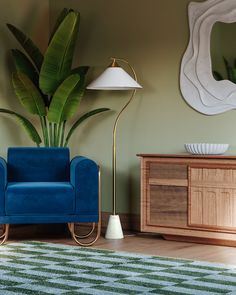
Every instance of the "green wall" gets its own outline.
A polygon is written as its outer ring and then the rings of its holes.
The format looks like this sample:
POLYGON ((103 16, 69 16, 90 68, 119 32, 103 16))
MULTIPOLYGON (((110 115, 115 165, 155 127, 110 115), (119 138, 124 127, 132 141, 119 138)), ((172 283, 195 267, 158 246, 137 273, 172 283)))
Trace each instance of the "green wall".
MULTIPOLYGON (((130 212, 135 213, 139 212, 140 187, 139 174, 139 160, 136 156, 137 153, 179 153, 184 152, 184 142, 221 142, 231 144, 230 152, 236 152, 236 117, 234 111, 215 116, 205 116, 195 111, 185 103, 181 95, 179 87, 179 71, 181 59, 188 42, 188 29, 187 10, 188 0, 76 0, 49 0, 49 12, 51 29, 59 12, 65 7, 71 7, 81 12, 81 22, 78 46, 76 51, 75 65, 91 65, 89 81, 98 75, 109 64, 111 55, 127 59, 136 69, 140 84, 144 87, 137 94, 134 100, 121 119, 118 128, 117 144, 118 154, 118 211, 123 213, 130 212)), ((72 155, 79 154, 88 156, 94 159, 102 166, 103 211, 111 210, 111 155, 112 129, 115 116, 129 96, 130 92, 104 92, 88 91, 81 105, 80 113, 99 107, 111 107, 111 112, 91 119, 82 125, 71 141, 71 149, 72 155)), ((0 149, 3 156, 8 145, 22 145, 26 142, 23 133, 9 119, 1 118, 0 126, 1 142, 0 149)), ((9 44, 4 49, 1 66, 2 75, 1 82, 1 106, 6 106, 20 108, 13 94, 8 81, 8 67, 6 63, 6 50, 14 44, 8 35, 3 37, 9 44), (7 98, 3 93, 9 93, 7 98)), ((4 14, 5 21, 12 22, 16 12, 13 6, 7 13, 1 10, 0 15, 4 14)), ((28 20, 23 14, 17 22, 22 27, 28 29, 23 23, 28 20)), ((41 19, 40 24, 36 22, 40 29, 45 25, 45 21, 41 19)), ((43 3, 43 1, 24 1, 28 3, 43 3)), ((41 31, 44 37, 47 32, 41 31)))

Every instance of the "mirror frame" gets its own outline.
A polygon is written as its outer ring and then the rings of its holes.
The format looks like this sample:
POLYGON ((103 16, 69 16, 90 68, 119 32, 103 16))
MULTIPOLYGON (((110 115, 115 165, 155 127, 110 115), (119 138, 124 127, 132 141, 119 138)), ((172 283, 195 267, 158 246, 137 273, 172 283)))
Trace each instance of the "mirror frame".
POLYGON ((188 11, 190 35, 189 43, 182 59, 180 73, 180 89, 185 100, 190 106, 199 112, 208 115, 218 114, 232 109, 236 109, 236 84, 228 80, 216 81, 213 76, 212 71, 211 56, 210 49, 211 33, 213 25, 217 22, 230 23, 236 22, 236 0, 207 0, 203 2, 191 2, 188 7, 188 11))

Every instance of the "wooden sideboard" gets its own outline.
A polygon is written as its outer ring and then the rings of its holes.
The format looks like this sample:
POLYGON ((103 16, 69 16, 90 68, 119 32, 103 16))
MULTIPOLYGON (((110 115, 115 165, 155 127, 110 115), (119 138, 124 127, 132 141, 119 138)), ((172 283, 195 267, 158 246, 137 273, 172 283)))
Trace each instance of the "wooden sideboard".
POLYGON ((189 155, 137 154, 141 159, 141 232, 159 233, 166 239, 223 245, 236 246, 236 156, 203 156, 189 155))

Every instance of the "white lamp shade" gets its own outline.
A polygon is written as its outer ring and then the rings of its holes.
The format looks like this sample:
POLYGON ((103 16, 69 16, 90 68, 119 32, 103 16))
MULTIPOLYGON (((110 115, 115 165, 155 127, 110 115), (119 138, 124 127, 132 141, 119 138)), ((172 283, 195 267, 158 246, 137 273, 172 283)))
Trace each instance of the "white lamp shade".
POLYGON ((142 88, 131 76, 120 67, 108 67, 99 77, 92 82, 86 87, 87 89, 96 90, 130 90, 135 89, 142 88))

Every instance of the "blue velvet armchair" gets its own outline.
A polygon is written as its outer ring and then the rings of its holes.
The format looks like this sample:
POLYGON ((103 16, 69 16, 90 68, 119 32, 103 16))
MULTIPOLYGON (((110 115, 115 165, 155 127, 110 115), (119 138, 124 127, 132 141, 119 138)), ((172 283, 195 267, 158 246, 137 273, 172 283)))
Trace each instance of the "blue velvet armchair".
POLYGON ((70 161, 69 148, 37 148, 26 147, 22 148, 8 148, 7 162, 2 158, 0 158, 0 224, 2 224, 3 231, 0 237, 2 239, 0 243, 4 243, 8 239, 9 225, 13 224, 54 223, 67 223, 71 234, 73 238, 78 244, 86 246, 94 243, 99 238, 101 225, 100 218, 100 196, 99 167, 95 162, 87 158, 79 156, 74 158, 70 161), (92 229, 86 234, 81 236, 76 233, 78 223, 92 223, 92 229), (82 242, 82 238, 89 238, 89 242, 82 242), (92 233, 96 230, 96 234, 92 233))

